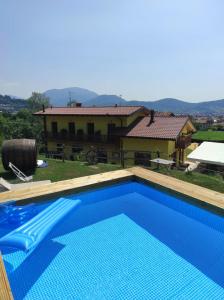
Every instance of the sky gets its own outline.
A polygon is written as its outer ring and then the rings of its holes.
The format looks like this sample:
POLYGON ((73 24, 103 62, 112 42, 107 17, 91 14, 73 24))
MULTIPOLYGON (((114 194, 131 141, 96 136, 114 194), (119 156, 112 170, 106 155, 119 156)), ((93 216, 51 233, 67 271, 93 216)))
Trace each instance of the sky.
POLYGON ((71 87, 75 86, 89 89, 101 94, 113 94, 120 95, 129 100, 153 100, 170 97, 185 100, 191 102, 220 99, 224 98, 224 24, 223 20, 224 0, 46 0, 0 0, 0 94, 8 94, 27 98, 34 91, 42 92, 49 89, 71 87))

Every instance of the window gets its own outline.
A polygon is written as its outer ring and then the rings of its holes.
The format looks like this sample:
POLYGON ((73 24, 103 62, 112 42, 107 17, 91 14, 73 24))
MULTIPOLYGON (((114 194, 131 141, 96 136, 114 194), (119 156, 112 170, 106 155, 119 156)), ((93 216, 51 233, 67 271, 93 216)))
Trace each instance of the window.
POLYGON ((53 137, 56 137, 58 133, 58 129, 57 122, 52 122, 51 125, 52 133, 53 137))
POLYGON ((107 131, 109 136, 110 135, 112 134, 114 129, 115 129, 116 125, 117 124, 111 123, 110 122, 107 126, 107 131))
POLYGON ((93 136, 94 134, 94 123, 87 123, 87 133, 89 136, 93 136))
POLYGON ((75 123, 73 122, 69 122, 68 125, 69 134, 71 135, 75 135, 75 123))

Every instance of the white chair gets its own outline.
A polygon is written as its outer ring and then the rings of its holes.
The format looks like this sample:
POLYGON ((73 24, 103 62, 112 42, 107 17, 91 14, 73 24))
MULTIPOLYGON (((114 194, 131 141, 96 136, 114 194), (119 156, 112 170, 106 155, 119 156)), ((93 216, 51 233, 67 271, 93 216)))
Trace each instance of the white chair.
POLYGON ((9 167, 13 172, 20 180, 24 182, 28 182, 32 180, 33 178, 33 176, 27 176, 14 165, 10 162, 9 163, 9 167))

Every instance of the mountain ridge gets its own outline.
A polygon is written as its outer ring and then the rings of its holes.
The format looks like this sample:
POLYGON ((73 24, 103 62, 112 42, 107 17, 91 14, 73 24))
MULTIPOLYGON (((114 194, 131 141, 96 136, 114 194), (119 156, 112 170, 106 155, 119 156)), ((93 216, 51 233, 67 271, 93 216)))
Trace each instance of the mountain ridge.
POLYGON ((82 101, 83 103, 93 98, 98 96, 98 94, 94 92, 87 89, 76 87, 67 87, 69 88, 55 89, 51 89, 44 92, 43 94, 49 98, 52 104, 56 106, 59 105, 67 106, 67 103, 71 100, 82 101))
POLYGON ((119 105, 142 105, 148 108, 154 109, 160 111, 170 111, 177 114, 203 114, 207 115, 212 114, 224 114, 224 99, 198 102, 198 103, 181 100, 174 98, 165 98, 157 100, 151 101, 127 100, 123 98, 116 95, 99 95, 93 91, 87 89, 72 87, 74 88, 69 88, 49 90, 43 93, 49 97, 52 104, 56 106, 66 106, 69 100, 69 95, 71 96, 71 100, 75 100, 79 102, 82 102, 83 106, 112 106, 116 104, 119 105), (63 96, 60 95, 63 94, 63 96))
MULTIPOLYGON (((153 110, 164 112, 168 111, 176 114, 207 115, 218 115, 224 114, 224 99, 215 100, 199 102, 198 103, 181 100, 174 98, 165 98, 157 100, 151 101, 127 100, 119 96, 115 95, 99 95, 93 91, 86 89, 74 87, 59 89, 52 89, 48 90, 43 93, 45 96, 49 97, 50 101, 53 106, 66 106, 70 99, 78 102, 82 102, 82 106, 112 106, 116 105, 129 106, 137 106, 141 105, 153 110)), ((15 112, 22 108, 26 108, 27 104, 25 99, 19 99, 15 96, 11 97, 6 95, 0 95, 0 110, 12 112, 15 112)))

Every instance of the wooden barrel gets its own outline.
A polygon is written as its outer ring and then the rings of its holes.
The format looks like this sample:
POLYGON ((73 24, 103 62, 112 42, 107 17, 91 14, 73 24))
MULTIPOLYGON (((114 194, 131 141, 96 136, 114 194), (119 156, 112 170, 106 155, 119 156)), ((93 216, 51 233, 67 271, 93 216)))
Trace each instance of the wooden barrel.
POLYGON ((18 168, 23 171, 32 170, 36 168, 37 160, 37 151, 36 140, 30 139, 13 139, 11 140, 6 140, 3 142, 2 149, 2 161, 3 165, 6 170, 10 170, 8 166, 10 162, 16 166, 18 168))

